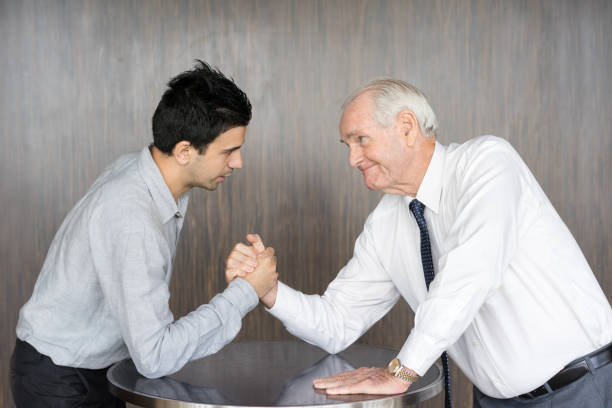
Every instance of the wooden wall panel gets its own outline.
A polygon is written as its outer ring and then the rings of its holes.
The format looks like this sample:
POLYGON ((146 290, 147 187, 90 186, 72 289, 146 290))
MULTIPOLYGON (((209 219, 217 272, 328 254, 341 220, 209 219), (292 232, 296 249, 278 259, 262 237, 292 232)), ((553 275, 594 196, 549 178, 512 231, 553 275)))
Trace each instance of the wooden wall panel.
MULTIPOLYGON (((194 192, 176 259, 171 305, 177 317, 186 313, 224 289, 223 262, 233 244, 250 231, 258 231, 277 250, 282 280, 308 293, 321 292, 351 255, 354 240, 380 196, 365 189, 357 172, 350 169, 345 148, 338 143, 337 125, 342 99, 362 82, 377 76, 395 76, 413 83, 428 94, 440 120, 442 143, 459 142, 480 134, 494 134, 508 139, 523 156, 581 246, 606 293, 612 300, 612 279, 606 269, 612 262, 612 217, 609 210, 612 140, 612 45, 612 5, 606 1, 539 0, 529 1, 476 0, 382 1, 62 1, 0 0, 0 197, 1 212, 0 253, 2 311, 0 332, 7 341, 0 351, 2 366, 6 368, 15 336, 18 309, 28 298, 51 240, 63 218, 103 168, 121 153, 137 150, 150 141, 150 118, 168 79, 193 65, 193 59, 200 58, 222 69, 247 91, 255 109, 244 152, 245 166, 215 192, 194 192)), ((359 341, 399 348, 412 325, 412 313, 402 302, 359 341)), ((260 308, 247 317, 238 339, 283 339, 291 336, 260 308)), ((454 399, 458 407, 471 406, 471 384, 456 371, 454 399)), ((0 371, 0 406, 12 406, 7 369, 0 371)), ((443 403, 440 396, 421 405, 438 408, 443 403)))

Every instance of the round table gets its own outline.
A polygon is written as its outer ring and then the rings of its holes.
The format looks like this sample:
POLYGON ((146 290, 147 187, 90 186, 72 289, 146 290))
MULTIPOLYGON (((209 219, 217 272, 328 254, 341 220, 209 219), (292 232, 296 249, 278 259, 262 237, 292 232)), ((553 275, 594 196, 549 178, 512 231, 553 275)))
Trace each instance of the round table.
POLYGON ((264 342, 238 342, 229 344, 216 354, 191 362, 175 374, 157 379, 149 379, 139 374, 131 360, 121 361, 109 369, 107 375, 111 392, 117 397, 130 403, 144 407, 166 408, 272 407, 320 407, 349 408, 372 407, 397 408, 417 403, 435 396, 443 389, 442 369, 436 364, 404 393, 396 395, 351 395, 333 396, 314 390, 312 380, 361 367, 384 366, 398 354, 392 350, 363 345, 353 345, 339 354, 330 355, 318 348, 303 342, 293 341, 269 341, 264 342))

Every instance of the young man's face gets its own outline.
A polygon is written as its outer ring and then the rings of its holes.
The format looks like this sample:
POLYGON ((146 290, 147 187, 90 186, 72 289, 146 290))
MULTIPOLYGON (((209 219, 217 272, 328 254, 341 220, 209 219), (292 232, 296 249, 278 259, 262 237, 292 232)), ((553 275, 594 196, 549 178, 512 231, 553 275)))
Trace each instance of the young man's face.
POLYGON ((246 126, 239 126, 231 129, 221 134, 212 142, 207 147, 204 153, 200 154, 195 151, 195 156, 188 166, 190 187, 200 187, 209 190, 214 190, 232 173, 233 169, 242 168, 242 159, 240 149, 245 140, 246 126))

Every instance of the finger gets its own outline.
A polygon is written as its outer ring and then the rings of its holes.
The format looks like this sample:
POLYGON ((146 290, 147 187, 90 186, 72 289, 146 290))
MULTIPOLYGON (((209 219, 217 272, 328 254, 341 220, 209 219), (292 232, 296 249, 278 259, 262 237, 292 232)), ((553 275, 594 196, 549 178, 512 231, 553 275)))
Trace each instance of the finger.
POLYGON ((345 371, 340 373, 325 377, 313 380, 318 382, 323 381, 348 377, 353 377, 357 375, 364 376, 370 373, 370 368, 364 367, 362 367, 357 369, 345 371))
POLYGON ((341 394, 383 394, 387 395, 392 394, 397 394, 405 392, 410 387, 410 383, 407 384, 393 377, 386 372, 385 368, 375 368, 369 370, 369 376, 362 381, 355 383, 342 385, 337 387, 333 387, 326 389, 326 393, 338 395, 341 394))
POLYGON ((258 254, 258 253, 252 246, 241 243, 237 243, 239 244, 236 244, 231 254, 239 253, 243 255, 251 258, 255 258, 258 254))
POLYGON ((228 257, 227 262, 229 266, 230 262, 234 264, 242 264, 249 265, 254 267, 258 264, 256 258, 249 257, 242 254, 240 253, 234 252, 228 257))
POLYGON ((337 383, 340 379, 348 373, 346 372, 343 373, 341 373, 326 377, 321 378, 317 378, 313 380, 313 385, 317 388, 323 388, 327 384, 337 383))
POLYGON ((246 238, 253 246, 257 254, 258 254, 262 253, 265 249, 265 247, 260 236, 257 234, 247 234, 246 238))
POLYGON ((352 371, 341 373, 334 376, 327 377, 313 380, 313 385, 317 388, 322 388, 324 389, 337 387, 345 385, 352 384, 362 381, 370 376, 365 371, 355 370, 352 371))
POLYGON ((250 272, 254 271, 255 267, 250 264, 244 263, 230 259, 227 262, 226 268, 229 269, 233 269, 240 270, 244 272, 250 272))
POLYGON ((262 253, 257 256, 259 257, 263 256, 268 257, 272 257, 275 253, 275 252, 274 248, 270 247, 267 247, 262 253))
POLYGON ((366 378, 360 377, 362 378, 349 377, 351 378, 342 378, 316 383, 313 382, 313 386, 316 388, 328 390, 346 386, 361 382, 366 378))
POLYGON ((368 377, 359 376, 361 377, 352 377, 340 378, 333 380, 327 381, 322 383, 318 383, 315 387, 319 388, 328 389, 354 384, 365 380, 368 377))
POLYGON ((376 394, 377 390, 372 386, 372 382, 368 379, 366 379, 355 383, 326 389, 326 393, 331 395, 346 394, 376 394))
POLYGON ((269 247, 264 252, 258 256, 257 260, 258 264, 265 264, 270 267, 275 267, 276 265, 277 259, 276 261, 276 256, 274 256, 274 251, 273 249, 269 247))

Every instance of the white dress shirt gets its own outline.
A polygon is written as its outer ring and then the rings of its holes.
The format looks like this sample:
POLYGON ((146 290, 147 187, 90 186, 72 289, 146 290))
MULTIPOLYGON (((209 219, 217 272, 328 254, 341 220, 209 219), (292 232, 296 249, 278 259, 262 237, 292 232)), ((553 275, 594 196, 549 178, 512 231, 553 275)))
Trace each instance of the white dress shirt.
POLYGON ((415 312, 415 325, 398 355, 403 364, 423 375, 445 349, 466 375, 483 393, 496 398, 514 397, 540 386, 570 361, 605 345, 612 340, 612 310, 578 245, 525 164, 508 142, 492 136, 483 136, 461 144, 442 145, 438 143, 416 198, 424 204, 436 276, 427 292, 421 262, 419 228, 408 206, 413 197, 386 194, 369 216, 355 244, 354 255, 322 295, 305 295, 280 283, 276 302, 270 312, 282 321, 291 333, 332 353, 339 352, 351 344, 392 308, 401 295, 415 312))

